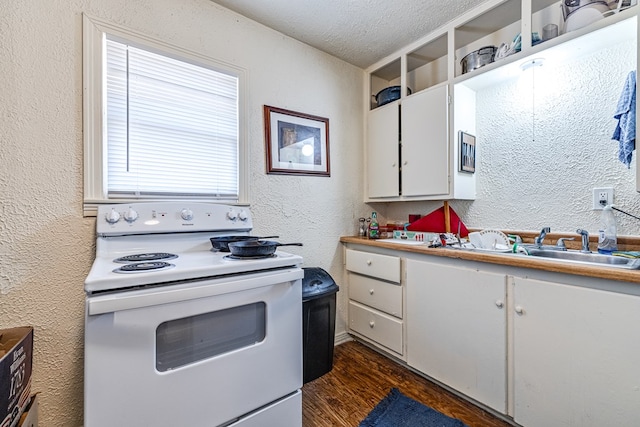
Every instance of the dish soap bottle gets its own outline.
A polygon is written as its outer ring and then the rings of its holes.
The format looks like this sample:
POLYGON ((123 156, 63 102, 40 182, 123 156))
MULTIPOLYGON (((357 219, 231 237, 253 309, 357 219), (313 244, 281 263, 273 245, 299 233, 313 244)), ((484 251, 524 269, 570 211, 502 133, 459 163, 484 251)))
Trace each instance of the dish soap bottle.
POLYGON ((617 250, 617 229, 616 220, 611 206, 607 205, 603 209, 601 216, 601 227, 599 231, 598 248, 598 252, 604 254, 611 254, 612 252, 617 250))
POLYGON ((371 216, 371 221, 369 225, 369 230, 368 237, 371 239, 377 239, 380 237, 379 230, 379 225, 377 217, 377 213, 374 211, 371 216))

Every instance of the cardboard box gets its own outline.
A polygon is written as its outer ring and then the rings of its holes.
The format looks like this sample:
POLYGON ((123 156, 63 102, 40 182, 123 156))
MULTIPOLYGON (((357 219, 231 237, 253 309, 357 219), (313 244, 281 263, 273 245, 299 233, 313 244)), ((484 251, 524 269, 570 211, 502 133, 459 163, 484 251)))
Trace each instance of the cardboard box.
POLYGON ((37 394, 31 397, 31 402, 28 406, 25 411, 20 418, 20 423, 19 421, 18 427, 38 427, 38 410, 39 404, 37 394))
POLYGON ((30 402, 33 346, 33 327, 19 327, 18 328, 4 329, 0 330, 0 427, 12 427, 17 426, 21 415, 30 402))

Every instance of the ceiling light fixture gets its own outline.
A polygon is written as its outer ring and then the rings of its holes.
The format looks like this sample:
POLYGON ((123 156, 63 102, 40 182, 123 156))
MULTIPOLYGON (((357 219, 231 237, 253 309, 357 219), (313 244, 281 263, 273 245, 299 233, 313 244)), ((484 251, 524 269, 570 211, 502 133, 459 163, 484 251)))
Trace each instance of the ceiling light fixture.
POLYGON ((545 60, 544 58, 536 58, 525 62, 521 64, 520 65, 521 70, 524 71, 530 68, 542 66, 545 60))

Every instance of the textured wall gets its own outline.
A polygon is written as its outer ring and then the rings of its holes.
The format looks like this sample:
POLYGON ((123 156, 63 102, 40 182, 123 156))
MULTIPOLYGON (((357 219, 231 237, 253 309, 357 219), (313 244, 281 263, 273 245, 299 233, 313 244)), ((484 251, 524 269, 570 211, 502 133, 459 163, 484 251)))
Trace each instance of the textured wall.
MULTIPOLYGON (((615 202, 621 209, 640 215, 640 197, 635 189, 636 152, 630 170, 617 160, 618 144, 610 139, 616 124, 613 115, 627 75, 636 65, 636 42, 628 42, 560 64, 547 61, 542 67, 526 70, 520 77, 478 92, 477 97, 477 199, 470 202, 453 201, 452 206, 467 225, 479 228, 538 230, 547 225, 555 232, 574 232, 578 228, 584 228, 595 234, 599 227, 600 211, 592 211, 592 188, 597 187, 614 187, 615 202)), ((443 204, 436 202, 415 202, 396 206, 379 206, 387 217, 405 219, 409 213, 427 213, 443 204)), ((619 234, 640 235, 640 221, 616 212, 619 234)))
MULTIPOLYGON (((0 163, 0 328, 27 325, 35 326, 33 390, 41 393, 40 420, 42 427, 76 427, 82 424, 84 280, 93 260, 95 218, 82 217, 82 12, 245 68, 248 72, 246 97, 250 171, 250 200, 255 216, 256 234, 279 234, 283 241, 304 241, 304 248, 291 248, 305 257, 305 265, 325 268, 340 281, 342 269, 340 235, 353 233, 357 212, 362 210, 361 160, 363 118, 361 108, 363 71, 228 11, 207 0, 54 0, 44 1, 28 0, 17 2, 1 2, 0 17, 0 163), (331 178, 266 175, 262 129, 262 104, 270 105, 330 118, 331 178)), ((337 331, 344 331, 344 304, 341 298, 337 331)))

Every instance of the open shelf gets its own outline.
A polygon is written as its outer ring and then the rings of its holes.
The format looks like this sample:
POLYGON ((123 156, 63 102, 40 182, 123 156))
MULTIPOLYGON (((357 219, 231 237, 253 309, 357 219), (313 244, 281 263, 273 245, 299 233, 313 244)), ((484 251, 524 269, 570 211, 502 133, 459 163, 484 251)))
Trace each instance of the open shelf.
POLYGON ((448 79, 448 33, 445 33, 411 51, 407 55, 407 84, 415 93, 438 84, 444 82, 448 79))
POLYGON ((531 48, 490 64, 478 70, 474 73, 468 73, 458 77, 454 80, 454 84, 461 84, 473 90, 479 90, 515 77, 521 73, 521 64, 529 62, 533 59, 542 57, 546 61, 568 61, 583 55, 613 46, 618 43, 635 39, 637 35, 637 18, 634 10, 627 10, 575 31, 561 35, 531 48))
POLYGON ((462 69, 460 61, 468 54, 486 46, 494 46, 497 48, 502 43, 511 43, 521 30, 522 4, 521 0, 508 0, 501 3, 479 15, 455 27, 454 34, 455 60, 455 76, 462 76, 462 69))
POLYGON ((375 99, 375 95, 387 87, 400 85, 401 77, 401 61, 399 57, 397 59, 376 70, 370 74, 370 109, 376 108, 377 104, 375 99))

